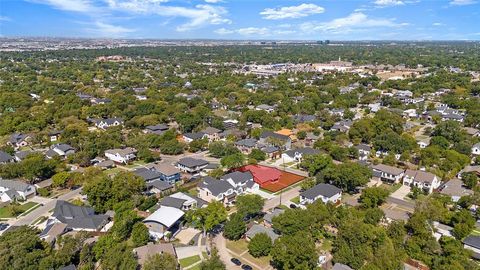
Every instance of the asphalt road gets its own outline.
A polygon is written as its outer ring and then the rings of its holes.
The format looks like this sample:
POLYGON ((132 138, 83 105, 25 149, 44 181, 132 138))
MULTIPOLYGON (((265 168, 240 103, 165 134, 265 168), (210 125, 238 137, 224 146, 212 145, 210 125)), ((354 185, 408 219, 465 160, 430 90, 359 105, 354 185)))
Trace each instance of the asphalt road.
POLYGON ((300 186, 297 186, 284 192, 280 195, 275 195, 275 197, 270 199, 266 201, 264 206, 263 211, 266 211, 275 207, 279 206, 280 202, 280 198, 283 205, 287 205, 291 199, 295 198, 295 197, 299 196, 300 186))
POLYGON ((30 225, 30 224, 41 216, 47 215, 49 211, 53 209, 55 206, 57 200, 63 200, 67 201, 79 195, 82 189, 83 188, 78 188, 78 189, 70 191, 67 193, 60 196, 56 199, 50 201, 32 211, 26 215, 19 218, 11 223, 11 225, 15 226, 30 225))
POLYGON ((406 210, 411 210, 409 211, 413 212, 415 207, 415 203, 413 202, 407 201, 392 197, 388 197, 387 200, 387 202, 398 205, 406 210))

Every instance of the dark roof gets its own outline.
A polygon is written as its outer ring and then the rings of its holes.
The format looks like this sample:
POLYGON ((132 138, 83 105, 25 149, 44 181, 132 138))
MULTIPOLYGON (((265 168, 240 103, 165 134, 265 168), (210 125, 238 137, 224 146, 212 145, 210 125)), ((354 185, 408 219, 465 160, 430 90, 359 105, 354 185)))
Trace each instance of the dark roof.
POLYGON ((189 157, 186 157, 179 160, 178 163, 179 164, 186 167, 192 167, 208 165, 208 162, 204 160, 200 159, 197 159, 189 157))
POLYGON ((18 151, 14 153, 15 157, 16 157, 20 160, 22 160, 28 156, 29 155, 33 153, 34 153, 34 152, 27 150, 23 151, 18 151))
POLYGON ((3 163, 12 161, 13 157, 7 153, 3 151, 0 150, 0 163, 3 163))
POLYGON ((10 142, 15 144, 24 140, 29 136, 24 134, 18 133, 13 133, 10 137, 10 142))
POLYGON ((162 176, 159 172, 145 168, 139 168, 132 172, 136 175, 142 178, 147 182, 152 181, 158 179, 162 176))
POLYGON ((253 176, 250 171, 244 172, 240 172, 236 171, 225 175, 220 178, 222 180, 224 180, 233 179, 231 180, 235 183, 243 183, 250 180, 253 181, 253 176))
POLYGON ((358 144, 360 145, 356 145, 355 148, 359 150, 367 151, 371 151, 371 147, 369 145, 363 144, 358 144))
POLYGON ((151 188, 154 187, 160 190, 160 191, 164 191, 172 188, 173 187, 170 183, 160 180, 156 180, 147 183, 147 188, 151 188))
POLYGON ((84 229, 90 229, 97 230, 104 226, 110 217, 106 215, 96 215, 91 207, 78 206, 65 201, 58 200, 56 203, 52 216, 59 220, 61 222, 67 224, 69 228, 84 229))
POLYGON ((194 133, 186 133, 182 135, 193 140, 198 140, 202 139, 205 134, 206 133, 201 132, 198 132, 194 133))
POLYGON ((75 265, 71 264, 70 265, 59 268, 59 270, 76 270, 76 269, 75 265))
POLYGON ((235 145, 240 146, 249 147, 253 147, 257 144, 257 140, 253 138, 248 138, 250 139, 243 139, 236 142, 235 141, 235 145))
POLYGON ((156 125, 150 125, 146 127, 147 130, 156 131, 164 131, 169 129, 168 125, 164 124, 158 124, 156 125))
POLYGON ((480 236, 473 236, 471 235, 469 236, 463 240, 463 242, 464 244, 475 248, 480 249, 480 236))
POLYGON ((160 205, 162 206, 166 206, 182 209, 183 205, 184 204, 186 200, 169 196, 164 198, 160 201, 160 205))
POLYGON ((291 140, 290 139, 288 136, 280 134, 270 131, 264 131, 260 136, 260 138, 267 138, 272 137, 270 138, 275 138, 285 141, 291 140))
POLYGON ((341 193, 341 189, 340 189, 335 186, 328 184, 321 183, 301 193, 301 196, 305 197, 309 199, 314 199, 320 195, 324 197, 329 198, 339 193, 341 193))
POLYGON ((52 149, 58 149, 64 152, 70 151, 72 150, 76 150, 73 147, 67 144, 57 144, 53 146, 52 149))
POLYGON ((298 115, 294 115, 292 118, 294 122, 299 123, 311 122, 317 119, 315 115, 311 115, 299 114, 298 115))
POLYGON ((265 147, 260 150, 268 154, 269 153, 273 153, 279 151, 279 148, 274 146, 267 146, 269 147, 265 147))
POLYGON ((10 190, 14 191, 18 191, 25 192, 31 185, 28 184, 24 182, 15 180, 6 180, 0 179, 0 187, 4 187, 10 190))
POLYGON ((339 263, 335 263, 335 264, 332 269, 333 270, 354 270, 348 266, 344 264, 339 263))
POLYGON ((207 176, 198 184, 198 187, 202 188, 207 189, 214 195, 212 196, 216 196, 227 191, 228 190, 233 188, 231 184, 226 181, 220 180, 215 179, 207 176))

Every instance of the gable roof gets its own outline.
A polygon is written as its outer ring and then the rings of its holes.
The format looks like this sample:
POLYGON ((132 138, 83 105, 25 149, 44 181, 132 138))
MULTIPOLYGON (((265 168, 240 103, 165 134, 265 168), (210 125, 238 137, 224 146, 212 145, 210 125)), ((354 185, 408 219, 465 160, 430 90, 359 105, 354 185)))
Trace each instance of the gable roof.
POLYGON ((288 150, 284 152, 287 155, 293 158, 294 156, 295 158, 295 154, 298 153, 302 155, 314 155, 319 153, 321 152, 317 149, 315 149, 308 147, 302 147, 304 148, 292 149, 288 150))
POLYGON ((301 196, 305 197, 312 200, 316 198, 321 195, 322 196, 326 198, 330 198, 337 194, 341 193, 343 191, 335 186, 328 184, 321 183, 301 193, 301 196))
POLYGON ((180 170, 174 166, 167 163, 153 163, 155 164, 150 164, 146 165, 146 167, 152 170, 154 170, 164 175, 168 176, 180 173, 180 170))
POLYGON ((194 167, 208 165, 208 162, 204 160, 200 159, 197 159, 189 157, 186 157, 179 160, 178 163, 179 164, 186 167, 194 167))
POLYGON ((147 183, 147 188, 151 188, 154 187, 160 190, 160 191, 164 191, 173 188, 173 185, 165 181, 159 180, 155 180, 147 183))
POLYGON ((255 224, 246 232, 246 236, 251 239, 252 238, 257 234, 261 233, 265 233, 266 234, 270 237, 272 241, 274 241, 280 236, 274 232, 272 228, 270 228, 257 224, 255 224))
POLYGON ((463 240, 463 242, 464 244, 475 248, 480 249, 480 236, 473 236, 471 235, 469 236, 463 240))
POLYGON ((154 222, 159 223, 165 226, 166 227, 170 227, 181 218, 183 217, 184 213, 184 212, 176 208, 172 207, 164 206, 162 206, 144 220, 143 222, 154 222))
POLYGON ((200 132, 197 132, 193 133, 187 133, 183 134, 184 137, 194 140, 198 140, 202 139, 205 134, 206 133, 200 132))
POLYGON ((178 209, 182 209, 183 205, 186 201, 186 200, 169 196, 164 198, 160 201, 160 205, 163 206, 173 207, 178 209))
POLYGON ((117 155, 117 154, 124 157, 125 156, 133 154, 134 154, 138 151, 134 148, 130 147, 125 147, 127 148, 119 149, 110 149, 105 151, 105 153, 108 153, 113 155, 117 155))
POLYGON ((104 226, 109 219, 109 215, 96 215, 92 207, 77 206, 66 201, 58 200, 56 203, 52 216, 61 222, 67 224, 69 228, 84 229, 90 229, 97 230, 104 226))
POLYGON ((199 188, 205 189, 209 190, 212 194, 214 196, 218 196, 219 194, 227 192, 229 189, 233 189, 232 185, 226 181, 222 180, 218 180, 207 176, 202 179, 202 180, 198 185, 199 188))
POLYGON ((218 129, 213 127, 208 127, 206 128, 200 132, 210 135, 214 134, 219 133, 222 131, 218 129))
POLYGON ((248 181, 253 181, 253 176, 250 171, 244 172, 235 171, 235 172, 230 173, 225 175, 220 178, 221 180, 225 180, 232 179, 233 182, 237 184, 240 183, 242 183, 248 181))
POLYGON ((244 139, 236 141, 235 144, 236 146, 251 147, 255 147, 257 143, 257 140, 253 138, 248 138, 250 139, 244 139))
POLYGON ((142 178, 147 182, 152 181, 156 179, 160 179, 161 175, 159 172, 145 168, 139 168, 135 170, 134 169, 133 173, 138 176, 142 178))
POLYGON ((271 137, 269 138, 274 138, 279 139, 285 141, 291 140, 290 139, 290 137, 285 135, 280 134, 270 131, 263 131, 259 138, 261 138, 265 139, 271 137))
POLYGON ((149 257, 154 255, 157 254, 163 254, 165 253, 173 255, 176 259, 177 255, 174 246, 170 243, 164 243, 154 244, 150 242, 147 245, 141 246, 134 249, 133 250, 135 254, 138 259, 138 264, 142 265, 146 262, 149 257))
POLYGON ((13 157, 7 153, 3 151, 0 150, 0 163, 2 163, 9 162, 13 160, 13 157))
POLYGON ((383 164, 378 164, 371 167, 375 170, 387 173, 394 175, 399 175, 403 173, 404 171, 404 170, 399 168, 383 164))
POLYGON ((0 179, 0 186, 8 189, 14 191, 18 191, 23 192, 27 191, 28 188, 32 186, 21 181, 13 180, 6 180, 0 179))

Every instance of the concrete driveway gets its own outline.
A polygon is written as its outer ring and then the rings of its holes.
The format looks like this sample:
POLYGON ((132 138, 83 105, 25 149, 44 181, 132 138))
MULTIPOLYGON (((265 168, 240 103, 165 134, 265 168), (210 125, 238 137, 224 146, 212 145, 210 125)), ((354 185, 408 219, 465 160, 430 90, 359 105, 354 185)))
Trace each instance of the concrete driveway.
POLYGON ((182 229, 175 237, 177 239, 183 244, 188 245, 189 243, 194 237, 196 235, 201 232, 199 230, 192 228, 184 228, 186 229, 182 229))
POLYGON ((390 197, 397 199, 403 200, 406 196, 410 193, 411 189, 409 186, 403 185, 402 186, 390 195, 390 197))

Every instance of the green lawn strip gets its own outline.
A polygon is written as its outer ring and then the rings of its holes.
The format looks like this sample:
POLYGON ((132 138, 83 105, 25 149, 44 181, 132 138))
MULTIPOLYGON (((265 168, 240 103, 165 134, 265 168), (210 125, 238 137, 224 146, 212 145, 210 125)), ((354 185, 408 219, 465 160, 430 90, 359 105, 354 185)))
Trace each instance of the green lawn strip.
POLYGON ((471 235, 476 236, 480 236, 480 231, 478 230, 473 230, 471 233, 471 235))
POLYGON ((198 264, 188 269, 189 270, 200 270, 201 268, 200 269, 200 264, 198 264))
POLYGON ((292 202, 296 204, 299 204, 300 202, 300 198, 301 197, 297 196, 296 197, 290 200, 292 202))
POLYGON ((243 239, 236 241, 227 241, 226 248, 237 254, 241 254, 242 253, 248 249, 248 243, 246 240, 243 239))
POLYGON ((12 217, 10 213, 10 212, 7 207, 4 207, 0 208, 0 218, 7 218, 12 217))
POLYGON ((204 259, 208 259, 208 255, 206 251, 205 253, 203 250, 202 255, 204 259))
POLYGON ((35 220, 32 224, 32 225, 36 225, 41 223, 47 220, 49 218, 45 216, 41 216, 35 220))
POLYGON ((180 265, 184 268, 196 263, 200 261, 201 261, 201 259, 199 255, 195 255, 193 256, 184 258, 179 260, 180 265))
MULTIPOLYGON (((27 203, 20 205, 19 206, 19 210, 22 212, 18 215, 21 216, 27 214, 31 211, 40 206, 40 205, 34 202, 27 202, 27 203)), ((4 207, 0 208, 0 218, 9 218, 13 217, 10 212, 7 205, 4 207)))
POLYGON ((29 208, 27 208, 24 212, 19 215, 20 216, 22 216, 26 215, 31 212, 37 208, 38 208, 42 205, 36 203, 32 203, 35 204, 29 208))
POLYGON ((250 262, 254 263, 254 264, 263 268, 269 266, 270 264, 271 256, 267 256, 256 258, 251 255, 248 252, 241 257, 245 259, 245 260, 243 260, 241 259, 243 263, 250 264, 248 263, 248 261, 250 262))

